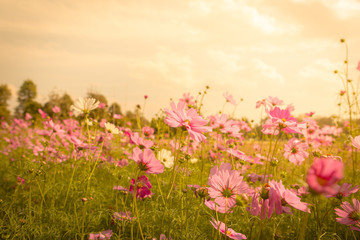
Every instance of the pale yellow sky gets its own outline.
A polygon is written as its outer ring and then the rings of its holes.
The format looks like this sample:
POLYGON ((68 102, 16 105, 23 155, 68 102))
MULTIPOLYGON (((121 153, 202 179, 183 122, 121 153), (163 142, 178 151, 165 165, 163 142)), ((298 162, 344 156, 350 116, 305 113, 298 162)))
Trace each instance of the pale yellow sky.
MULTIPOLYGON (((274 1, 258 0, 239 1, 223 0, 180 0, 172 1, 148 0, 138 1, 132 0, 102 1, 0 0, 0 83, 6 83, 16 90, 27 77, 37 84, 40 102, 45 102, 49 92, 55 89, 67 92, 74 98, 85 96, 88 89, 94 89, 105 95, 109 101, 118 101, 124 110, 132 109, 137 104, 143 104, 143 95, 149 95, 146 110, 147 117, 153 116, 161 108, 168 107, 170 98, 179 99, 185 91, 195 95, 209 84, 210 90, 205 99, 205 112, 210 115, 222 109, 224 101, 222 93, 227 91, 237 99, 244 98, 236 110, 236 117, 246 116, 257 121, 260 116, 259 110, 255 110, 256 101, 269 96, 275 96, 296 107, 296 114, 314 111, 319 115, 337 114, 337 93, 342 89, 340 80, 333 74, 333 69, 341 69, 345 54, 344 45, 338 40, 345 37, 349 46, 351 76, 355 80, 359 78, 360 72, 354 70, 360 58, 360 0, 278 0, 274 1)), ((233 108, 227 104, 225 112, 232 113, 233 108)))

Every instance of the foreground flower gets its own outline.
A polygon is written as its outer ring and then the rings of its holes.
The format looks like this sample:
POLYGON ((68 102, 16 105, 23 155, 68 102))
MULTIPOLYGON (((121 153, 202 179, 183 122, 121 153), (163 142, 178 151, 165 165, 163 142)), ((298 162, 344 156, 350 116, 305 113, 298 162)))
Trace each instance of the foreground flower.
POLYGON ((284 152, 284 157, 288 159, 288 160, 296 165, 298 165, 302 164, 306 157, 307 158, 309 155, 309 153, 305 151, 308 149, 308 145, 295 138, 293 138, 289 140, 289 142, 285 145, 284 149, 285 153, 284 152))
POLYGON ((112 234, 112 230, 108 230, 98 233, 90 233, 89 238, 89 240, 101 240, 110 239, 113 233, 112 234))
POLYGON ((336 192, 335 186, 337 182, 343 178, 343 164, 341 161, 337 160, 332 157, 324 157, 320 158, 316 158, 311 166, 308 171, 306 180, 310 188, 314 191, 318 193, 329 194, 335 194, 336 192))
POLYGON ((239 172, 235 170, 231 170, 231 164, 227 163, 222 163, 219 170, 217 166, 213 167, 210 171, 208 182, 209 187, 208 192, 210 197, 215 199, 214 201, 222 207, 227 207, 228 209, 232 207, 236 204, 236 195, 241 195, 239 194, 247 193, 248 185, 243 180, 243 176, 241 176, 239 172))
POLYGON ((191 139, 195 141, 200 142, 207 138, 202 134, 206 132, 211 132, 211 127, 205 125, 209 122, 203 119, 197 112, 196 110, 192 108, 185 110, 185 102, 179 102, 176 107, 174 102, 172 102, 171 105, 172 110, 165 109, 167 116, 164 121, 167 124, 171 127, 177 128, 178 127, 183 127, 187 130, 189 134, 191 139))
POLYGON ((75 99, 74 105, 71 105, 70 109, 76 114, 87 114, 98 107, 99 103, 96 99, 92 98, 80 98, 76 100, 75 99))
POLYGON ((133 153, 132 158, 139 166, 140 169, 145 172, 149 174, 158 174, 163 172, 164 171, 164 167, 159 160, 157 160, 152 150, 148 149, 144 149, 144 151, 143 151, 137 147, 133 149, 133 153))
POLYGON ((247 239, 247 238, 244 234, 235 232, 234 230, 230 228, 226 228, 225 224, 223 222, 219 221, 216 221, 213 217, 211 222, 210 220, 210 222, 214 228, 218 230, 223 234, 232 239, 238 240, 247 239))
POLYGON ((360 204, 358 200, 357 199, 353 199, 353 207, 350 203, 346 202, 343 202, 341 205, 342 209, 337 208, 336 210, 335 208, 335 212, 339 217, 340 218, 336 218, 336 221, 342 224, 347 225, 360 224, 360 204))

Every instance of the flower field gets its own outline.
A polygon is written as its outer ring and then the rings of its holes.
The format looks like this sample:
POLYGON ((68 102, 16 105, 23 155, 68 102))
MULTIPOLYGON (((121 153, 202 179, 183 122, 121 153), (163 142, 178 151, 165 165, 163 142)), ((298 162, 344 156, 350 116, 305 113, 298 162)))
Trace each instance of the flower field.
MULTIPOLYGON (((241 120, 221 111, 213 115, 204 115, 201 108, 209 87, 195 98, 191 93, 184 93, 180 99, 171 102, 149 123, 143 116, 147 95, 143 106, 138 105, 135 114, 131 117, 114 112, 114 108, 92 97, 77 99, 65 113, 62 105, 45 110, 41 108, 31 114, 25 110, 39 105, 26 103, 19 94, 20 107, 24 107, 23 118, 2 119, 0 131, 1 180, 0 195, 1 239, 274 239, 356 239, 360 238, 359 157, 360 143, 358 90, 348 76, 335 71, 343 81, 344 89, 340 91, 341 102, 345 107, 334 120, 332 124, 319 124, 312 111, 298 118, 293 117, 294 106, 285 104, 280 98, 268 96, 254 104, 263 117, 258 125, 245 119, 241 120), (339 115, 345 110, 345 116, 339 115)), ((238 104, 230 93, 224 92, 224 104, 236 108, 238 104)), ((27 89, 31 89, 31 82, 26 81, 27 89)))
MULTIPOLYGON (((89 115, 102 104, 94 98, 77 99, 71 108, 73 116, 66 119, 58 119, 59 108, 53 108, 54 114, 52 118, 40 109, 41 119, 34 120, 29 113, 23 118, 1 123, 1 239, 358 239, 360 230, 359 173, 357 149, 360 149, 360 137, 356 137, 357 125, 353 122, 346 121, 344 126, 319 126, 310 112, 300 121, 290 115, 294 107, 284 105, 283 101, 274 97, 269 97, 258 102, 256 107, 267 115, 258 132, 249 122, 233 119, 225 114, 202 116, 200 106, 189 93, 166 107, 161 115, 145 126, 139 110, 136 124, 129 123, 120 115, 112 116, 111 120, 99 120, 89 115)), ((231 95, 225 93, 225 104, 236 104, 231 95)))

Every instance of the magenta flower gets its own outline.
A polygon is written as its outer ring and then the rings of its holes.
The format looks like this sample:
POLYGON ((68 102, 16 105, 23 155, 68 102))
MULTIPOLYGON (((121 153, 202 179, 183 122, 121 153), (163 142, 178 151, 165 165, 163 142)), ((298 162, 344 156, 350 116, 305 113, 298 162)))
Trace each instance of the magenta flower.
POLYGON ((17 182, 20 184, 24 184, 25 182, 25 180, 19 176, 17 176, 17 182))
POLYGON ((342 209, 337 208, 336 207, 335 212, 339 217, 340 218, 336 218, 336 221, 342 224, 347 225, 351 225, 355 224, 359 225, 360 223, 360 204, 358 200, 357 199, 353 199, 353 207, 351 204, 347 202, 343 202, 341 205, 342 209))
POLYGON ((329 194, 335 194, 336 192, 335 187, 337 182, 343 178, 343 164, 341 161, 337 160, 333 157, 322 157, 320 158, 316 158, 311 166, 308 171, 306 180, 310 188, 314 191, 318 193, 329 194))
POLYGON ((129 191, 132 195, 134 193, 134 189, 136 186, 136 197, 142 199, 149 197, 153 194, 150 189, 152 188, 152 186, 147 176, 143 175, 143 176, 137 178, 137 181, 134 180, 136 179, 131 179, 131 184, 129 190, 129 191))
POLYGON ((112 230, 108 230, 98 233, 90 233, 89 238, 89 240, 106 240, 110 239, 113 233, 112 234, 112 230))
POLYGON ((210 197, 215 199, 214 201, 222 207, 227 206, 228 209, 232 207, 236 204, 236 195, 241 195, 239 194, 247 193, 248 189, 247 183, 243 181, 243 176, 241 176, 239 172, 235 170, 231 170, 231 164, 227 163, 222 163, 219 168, 216 166, 211 169, 208 181, 209 186, 208 191, 210 197), (227 202, 227 204, 224 203, 227 202))
POLYGON ((234 230, 230 228, 226 228, 225 224, 223 222, 219 221, 216 221, 213 217, 212 220, 210 222, 213 226, 213 227, 219 231, 223 234, 232 239, 238 240, 247 239, 247 238, 244 234, 235 232, 234 230))
POLYGON ((284 156, 284 157, 288 159, 288 160, 296 165, 298 165, 302 164, 306 157, 307 158, 309 155, 309 153, 305 151, 308 149, 308 145, 295 138, 293 138, 289 140, 287 144, 285 144, 284 151, 285 151, 284 156))
POLYGON ((171 127, 177 128, 178 127, 184 127, 188 132, 191 138, 195 141, 200 142, 207 138, 202 134, 205 132, 212 132, 211 127, 205 125, 209 122, 203 119, 196 111, 196 110, 192 108, 185 110, 185 103, 180 101, 176 107, 173 101, 171 104, 172 110, 165 109, 167 116, 164 121, 171 127))
POLYGON ((144 149, 144 151, 143 151, 137 147, 133 149, 133 153, 132 158, 138 165, 140 169, 146 173, 151 174, 158 174, 163 172, 164 171, 164 167, 159 160, 157 160, 152 150, 148 149, 144 149))

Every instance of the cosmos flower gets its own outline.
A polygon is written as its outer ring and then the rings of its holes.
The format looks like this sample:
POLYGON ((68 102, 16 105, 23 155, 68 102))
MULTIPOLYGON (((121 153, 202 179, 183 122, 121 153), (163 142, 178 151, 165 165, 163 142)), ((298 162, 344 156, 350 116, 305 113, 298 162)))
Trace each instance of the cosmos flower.
POLYGON ((192 94, 188 93, 184 93, 183 96, 183 98, 181 98, 180 97, 179 102, 183 102, 187 105, 185 106, 193 105, 191 106, 195 105, 194 97, 190 95, 192 94))
POLYGON ((114 212, 113 217, 114 220, 123 221, 127 221, 125 220, 131 221, 135 219, 136 218, 131 216, 131 212, 129 211, 125 212, 114 212))
POLYGON ((183 127, 187 130, 189 134, 191 139, 195 141, 200 142, 207 138, 202 134, 205 132, 210 132, 212 131, 211 127, 207 126, 208 121, 203 119, 197 112, 196 110, 192 108, 185 110, 185 102, 179 102, 176 107, 174 102, 171 103, 172 110, 165 109, 167 116, 164 121, 167 124, 171 127, 177 128, 178 127, 183 127))
POLYGON ((174 165, 174 156, 173 156, 171 151, 165 149, 161 149, 158 153, 158 160, 159 160, 163 163, 166 168, 172 168, 174 165))
POLYGON ((350 203, 346 202, 341 203, 341 207, 342 209, 337 208, 336 207, 335 212, 339 217, 340 218, 336 218, 336 221, 342 224, 347 225, 351 225, 355 224, 359 225, 360 223, 360 204, 358 200, 357 199, 353 199, 353 207, 350 203))
POLYGON ((356 148, 360 150, 360 134, 358 137, 357 135, 354 139, 351 135, 350 137, 352 142, 352 145, 356 148))
POLYGON ((108 122, 107 121, 104 125, 107 131, 108 131, 113 134, 119 134, 120 131, 119 130, 114 124, 108 122))
POLYGON ((151 174, 158 174, 163 172, 164 171, 164 167, 159 160, 157 160, 152 150, 148 149, 144 149, 144 151, 143 151, 137 147, 133 149, 132 159, 137 163, 140 169, 146 173, 151 174))
POLYGON ((340 186, 336 184, 334 187, 335 193, 327 195, 325 196, 330 197, 335 197, 341 200, 344 197, 346 197, 358 191, 359 190, 359 186, 355 186, 351 188, 352 185, 348 183, 344 183, 340 186))
POLYGON ((232 105, 236 106, 237 104, 235 100, 232 95, 227 92, 224 92, 223 95, 226 100, 226 102, 230 102, 232 105))
POLYGON ((89 240, 106 240, 110 239, 113 233, 112 234, 112 230, 108 230, 98 233, 90 233, 89 238, 89 240))
POLYGON ((213 217, 212 220, 210 222, 213 226, 214 228, 218 230, 223 234, 232 239, 238 240, 247 239, 247 238, 244 234, 235 232, 234 230, 230 228, 226 228, 225 224, 223 222, 219 221, 216 221, 213 217))
POLYGON ((285 144, 284 151, 285 151, 284 156, 284 157, 288 159, 288 160, 296 165, 298 165, 302 164, 306 157, 307 158, 309 155, 309 153, 305 151, 308 149, 308 145, 307 144, 302 142, 296 138, 293 138, 289 140, 287 144, 285 144))
POLYGON ((343 164, 341 161, 337 160, 333 157, 322 157, 320 158, 316 158, 311 166, 308 171, 306 180, 310 188, 314 191, 321 194, 335 194, 336 192, 335 186, 337 182, 343 178, 343 164))
POLYGON ((149 197, 153 194, 151 191, 152 186, 147 176, 143 175, 143 176, 137 178, 137 181, 134 180, 136 179, 131 179, 131 184, 129 190, 129 191, 132 195, 134 192, 134 187, 136 190, 136 197, 142 199, 149 197))
POLYGON ((232 207, 236 204, 236 195, 241 195, 239 194, 247 193, 248 189, 247 183, 243 181, 243 176, 241 176, 239 172, 235 170, 231 170, 232 166, 228 163, 222 163, 219 169, 216 165, 211 169, 208 181, 209 186, 208 191, 210 197, 215 199, 214 201, 222 207, 224 207, 226 204, 228 209, 232 207))
POLYGON ((283 186, 282 181, 278 182, 272 180, 268 182, 269 188, 268 186, 269 194, 269 204, 270 210, 269 208, 270 215, 274 209, 276 214, 280 214, 284 213, 291 214, 291 210, 289 206, 293 207, 301 211, 310 213, 310 210, 307 203, 299 201, 301 200, 295 193, 288 189, 285 189, 284 184, 283 186))
POLYGON ((70 108, 73 113, 78 115, 84 113, 82 114, 87 114, 91 111, 97 108, 100 102, 93 98, 78 98, 70 108))
POLYGON ((60 107, 56 106, 55 105, 52 109, 53 112, 55 113, 59 113, 60 111, 60 107))

